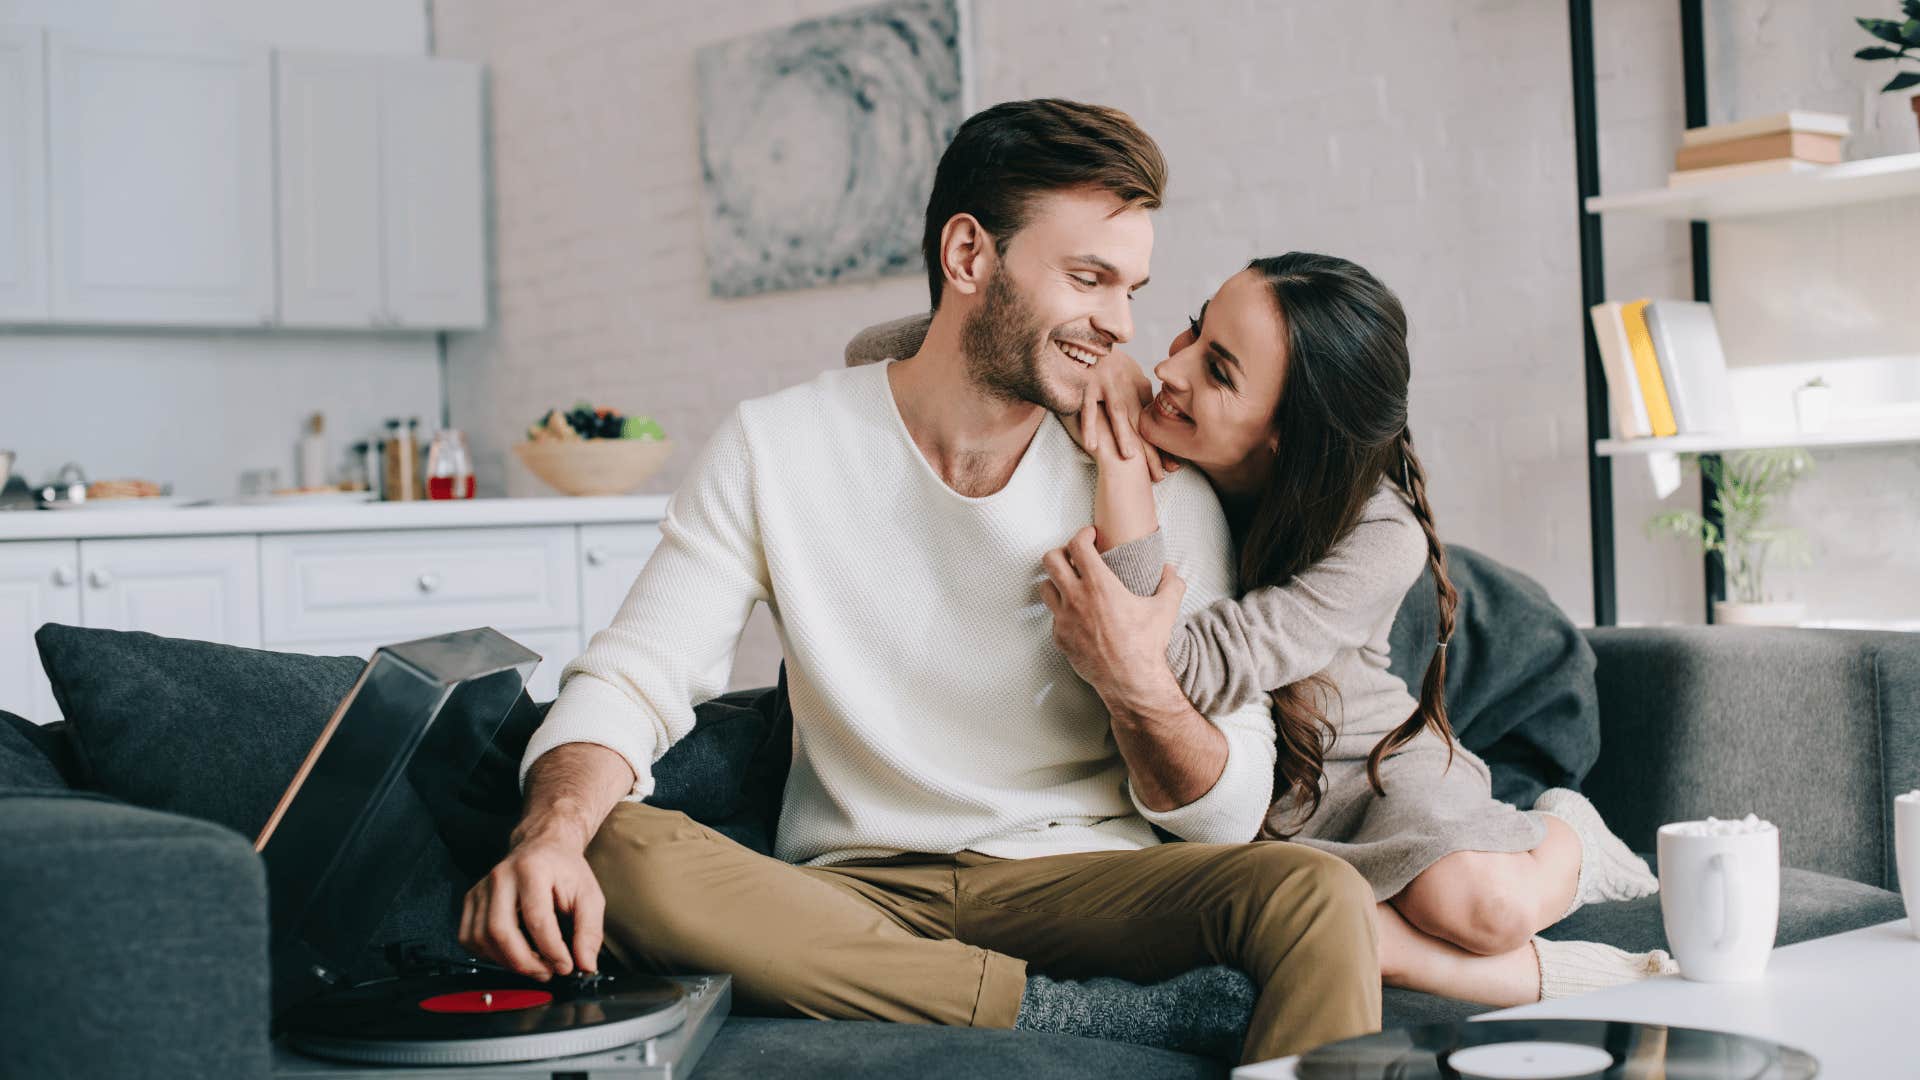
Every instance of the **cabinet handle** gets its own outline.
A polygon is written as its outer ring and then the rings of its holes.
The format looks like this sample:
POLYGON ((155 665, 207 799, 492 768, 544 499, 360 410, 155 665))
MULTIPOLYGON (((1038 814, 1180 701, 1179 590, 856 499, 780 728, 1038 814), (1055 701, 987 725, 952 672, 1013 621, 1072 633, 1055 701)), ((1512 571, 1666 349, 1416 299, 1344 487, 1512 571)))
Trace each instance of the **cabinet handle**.
POLYGON ((95 569, 88 572, 87 577, 88 582, 94 589, 107 589, 113 584, 113 578, 110 572, 103 569, 95 569))
POLYGON ((52 581, 55 586, 63 588, 70 586, 75 583, 75 576, 72 570, 64 566, 54 567, 52 574, 52 581))
POLYGON ((605 548, 597 546, 587 548, 585 555, 586 560, 590 566, 601 566, 607 562, 608 555, 605 548))
POLYGON ((419 575, 417 583, 421 593, 432 593, 440 586, 440 580, 437 575, 430 573, 419 575))

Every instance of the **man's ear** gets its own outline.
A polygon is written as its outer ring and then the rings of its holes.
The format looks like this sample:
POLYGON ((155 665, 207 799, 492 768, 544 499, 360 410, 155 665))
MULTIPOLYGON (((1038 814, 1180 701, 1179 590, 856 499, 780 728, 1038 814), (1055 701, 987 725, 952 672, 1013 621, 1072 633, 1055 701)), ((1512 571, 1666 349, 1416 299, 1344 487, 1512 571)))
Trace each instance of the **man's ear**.
POLYGON ((940 253, 945 288, 970 295, 980 292, 992 267, 994 252, 992 237, 972 214, 960 213, 950 218, 942 230, 940 253))

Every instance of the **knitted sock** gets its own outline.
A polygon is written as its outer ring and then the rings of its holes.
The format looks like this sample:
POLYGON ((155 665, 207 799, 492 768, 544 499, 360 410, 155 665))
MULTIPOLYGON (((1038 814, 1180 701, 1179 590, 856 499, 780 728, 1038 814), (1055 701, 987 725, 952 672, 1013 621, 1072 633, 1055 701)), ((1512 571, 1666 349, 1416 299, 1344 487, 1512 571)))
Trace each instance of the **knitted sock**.
POLYGON ((1679 965, 1663 950, 1634 954, 1603 943, 1575 941, 1559 942, 1536 937, 1532 939, 1540 970, 1540 997, 1542 1001, 1584 993, 1659 975, 1677 974, 1679 965))
POLYGON ((1110 976, 1077 981, 1055 980, 1037 975, 1029 977, 1014 1028, 1043 1031, 1157 1047, 1237 1061, 1258 992, 1250 979, 1238 969, 1218 966, 1195 970, 1146 987, 1110 976))
POLYGON ((1590 802, 1583 795, 1568 789, 1556 788, 1543 792, 1533 809, 1559 818, 1572 828, 1579 840, 1582 855, 1576 892, 1562 919, 1587 903, 1630 900, 1658 892, 1658 880, 1645 862, 1612 833, 1590 802))

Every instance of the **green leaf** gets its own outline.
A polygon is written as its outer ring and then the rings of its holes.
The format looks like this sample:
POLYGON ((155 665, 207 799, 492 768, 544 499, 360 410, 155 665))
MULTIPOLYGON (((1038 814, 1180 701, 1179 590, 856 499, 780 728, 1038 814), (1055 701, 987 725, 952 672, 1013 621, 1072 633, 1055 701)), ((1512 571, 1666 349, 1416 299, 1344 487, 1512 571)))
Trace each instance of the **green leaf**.
POLYGON ((1920 17, 1914 17, 1907 20, 1901 27, 1901 34, 1903 42, 1907 45, 1920 45, 1920 17))
POLYGON ((1883 46, 1873 46, 1859 49, 1853 56, 1857 59, 1874 61, 1879 60, 1899 59, 1903 53, 1883 46))
POLYGON ((1892 20, 1882 19, 1856 18, 1856 22, 1869 33, 1881 40, 1897 45, 1907 44, 1902 33, 1902 23, 1892 20))
POLYGON ((1920 0, 1902 0, 1902 11, 1911 19, 1920 19, 1920 0))
POLYGON ((1881 92, 1891 92, 1906 89, 1920 84, 1920 73, 1906 72, 1896 76, 1883 87, 1881 92))

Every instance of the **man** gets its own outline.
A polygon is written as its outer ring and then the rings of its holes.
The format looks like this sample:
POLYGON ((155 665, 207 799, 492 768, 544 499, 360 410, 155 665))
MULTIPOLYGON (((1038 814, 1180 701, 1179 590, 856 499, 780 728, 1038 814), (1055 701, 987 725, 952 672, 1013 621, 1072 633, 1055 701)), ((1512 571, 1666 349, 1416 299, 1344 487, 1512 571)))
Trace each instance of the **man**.
MULTIPOLYGON (((522 762, 527 805, 508 857, 468 895, 461 936, 469 947, 537 978, 595 966, 604 921, 616 955, 648 971, 730 972, 743 1009, 781 1014, 1045 1029, 1191 1047, 1213 1034, 1200 1019, 1153 1007, 1160 1030, 1129 1034, 1105 1026, 1082 979, 1104 975, 1151 985, 1218 962, 1248 971, 1259 992, 1242 1055, 1257 1061, 1377 1029, 1380 1003, 1369 890, 1343 862, 1291 844, 1250 844, 1271 797, 1275 734, 1263 707, 1205 718, 1195 713, 1162 663, 1131 666, 1154 674, 1096 696, 1052 642, 1041 559, 1090 521, 1095 468, 1052 414, 1077 410, 1091 363, 1132 336, 1131 292, 1145 284, 1165 169, 1157 146, 1120 112, 1051 99, 999 105, 966 121, 938 165, 923 244, 935 314, 923 348, 899 363, 844 370, 739 407, 713 438, 672 500, 657 549, 614 620, 566 670, 562 691, 522 762), (693 705, 722 691, 739 634, 756 601, 771 607, 784 641, 796 743, 773 860, 749 851, 680 815, 646 806, 652 763, 693 725, 693 705), (1152 826, 1193 842, 1161 845, 1152 826), (559 914, 572 917, 571 952, 559 914)), ((1202 478, 1182 472, 1155 489, 1171 556, 1191 588, 1169 574, 1156 615, 1170 622, 1232 589, 1225 519, 1202 478)), ((1098 557, 1084 540, 1069 548, 1078 566, 1098 557)))

